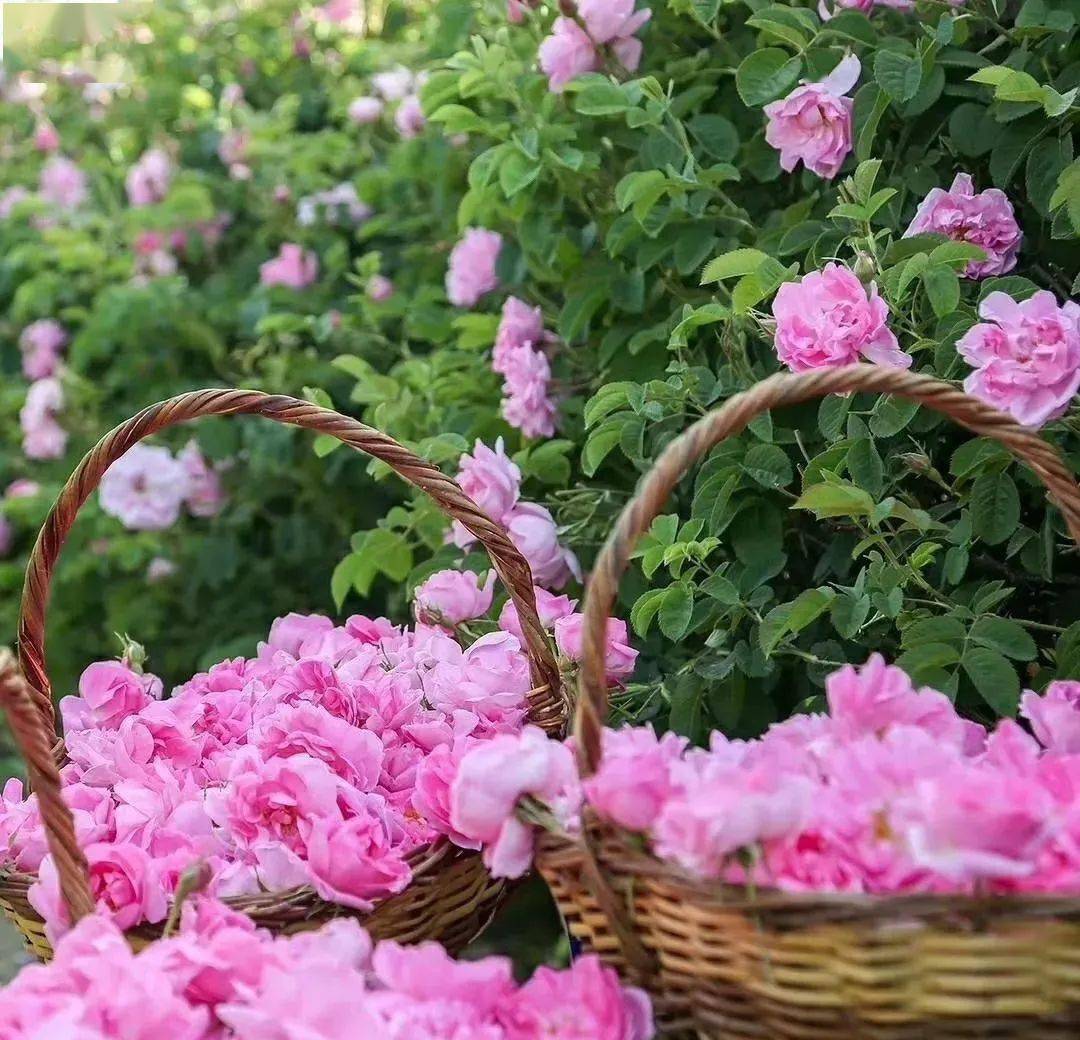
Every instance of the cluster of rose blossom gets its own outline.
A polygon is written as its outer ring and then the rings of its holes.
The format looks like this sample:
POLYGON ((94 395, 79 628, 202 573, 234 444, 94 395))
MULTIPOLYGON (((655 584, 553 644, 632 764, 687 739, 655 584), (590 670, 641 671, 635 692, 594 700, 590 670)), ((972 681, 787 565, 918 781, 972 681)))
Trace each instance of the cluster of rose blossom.
POLYGON ((521 299, 511 296, 504 302, 501 320, 497 331, 491 367, 504 378, 502 413, 508 423, 530 437, 551 437, 555 431, 556 404, 550 395, 551 370, 545 346, 555 341, 555 337, 544 331, 542 309, 530 307, 521 299))
POLYGON ((41 460, 59 458, 65 451, 68 435, 57 419, 64 406, 64 393, 62 383, 56 374, 34 381, 29 388, 20 415, 20 423, 23 433, 23 451, 28 458, 41 460))
POLYGON ((183 505, 194 516, 203 518, 217 515, 225 505, 226 497, 218 469, 208 464, 193 438, 175 457, 166 447, 136 444, 109 467, 100 482, 99 499, 103 512, 117 518, 128 530, 165 530, 177 522, 183 505))
POLYGON ((319 262, 315 253, 296 243, 285 243, 280 246, 279 255, 260 264, 260 283, 265 286, 283 286, 294 289, 302 289, 308 287, 317 280, 319 272, 319 262))
MULTIPOLYGON (((520 500, 521 469, 505 454, 503 443, 499 438, 493 450, 477 440, 472 456, 466 452, 460 457, 457 480, 463 491, 493 520, 506 528, 511 540, 528 562, 535 582, 546 588, 560 589, 573 577, 581 580, 581 569, 573 551, 560 544, 557 527, 550 512, 539 504, 520 500)), ((451 540, 462 549, 474 543, 475 537, 456 521, 451 530, 451 540)))
POLYGON ((146 151, 128 172, 125 185, 130 205, 136 208, 152 205, 163 201, 167 194, 174 174, 173 162, 168 152, 161 148, 154 148, 146 151))
MULTIPOLYGON (((354 616, 338 628, 326 617, 289 615, 276 621, 254 658, 223 661, 162 697, 162 682, 119 661, 94 663, 81 676, 79 694, 60 701, 68 760, 63 772, 64 793, 88 859, 94 897, 122 929, 163 920, 182 874, 197 862, 207 864, 209 894, 231 896, 310 885, 326 900, 363 910, 405 887, 411 878, 408 854, 438 836, 451 764, 472 746, 521 728, 532 678, 517 637, 495 630, 464 647, 441 627, 396 628, 385 620, 354 616)), ((7 785, 0 811, 0 847, 9 866, 38 875, 29 897, 55 935, 67 920, 35 797, 24 798, 19 780, 7 785)))
POLYGON ((330 189, 303 197, 297 202, 297 222, 302 226, 312 226, 321 218, 326 224, 353 226, 359 225, 371 217, 373 210, 359 199, 354 183, 345 181, 330 189))
POLYGON ((252 171, 248 162, 251 143, 251 133, 244 128, 234 128, 224 133, 219 140, 217 151, 219 158, 228 169, 230 178, 237 181, 249 181, 252 175, 252 171))
MULTIPOLYGON (((642 43, 634 34, 651 18, 651 9, 634 11, 636 0, 576 0, 560 7, 565 13, 554 21, 551 34, 541 42, 538 53, 540 68, 548 77, 550 91, 561 92, 570 81, 583 74, 602 69, 606 55, 611 55, 626 71, 633 72, 639 67, 642 53, 642 43)), ((509 0, 508 17, 511 22, 520 22, 524 16, 524 4, 519 0, 509 0)))
POLYGON ((495 290, 499 284, 497 265, 502 246, 502 236, 497 232, 482 228, 468 228, 451 251, 445 281, 447 296, 451 303, 460 307, 474 307, 483 296, 495 290))
POLYGON ((403 139, 411 139, 419 135, 427 124, 423 113, 419 93, 427 78, 426 72, 416 74, 403 66, 399 65, 372 77, 372 84, 376 95, 360 95, 351 102, 347 110, 348 117, 357 125, 366 125, 376 122, 382 115, 388 104, 396 104, 393 116, 394 125, 403 139))
POLYGON ((874 656, 862 668, 844 667, 827 679, 828 715, 800 715, 772 726, 760 740, 732 741, 715 731, 708 749, 688 747, 686 740, 670 733, 658 738, 650 727, 628 727, 604 732, 602 761, 596 774, 580 782, 570 750, 531 728, 466 755, 451 784, 452 823, 492 844, 486 853, 494 868, 518 874, 527 866, 532 837, 513 809, 524 794, 546 803, 564 827, 577 827, 582 802, 616 826, 644 835, 654 853, 696 877, 797 891, 864 893, 1074 893, 1080 890, 1080 681, 1052 682, 1044 695, 1026 691, 1020 709, 1032 732, 1010 718, 990 730, 960 717, 945 694, 913 686, 905 672, 874 656), (484 795, 498 777, 498 799, 484 795))
POLYGON ((40 198, 61 212, 71 212, 79 208, 88 198, 88 189, 86 176, 76 163, 62 155, 55 155, 43 165, 40 175, 38 193, 40 198))
POLYGON ((271 935, 214 899, 199 896, 183 907, 179 931, 135 954, 115 924, 101 915, 88 916, 60 941, 51 965, 27 967, 0 994, 0 1034, 11 1040, 231 1040, 376 1040, 409 1040, 433 1036, 470 1040, 649 1040, 655 1034, 649 998, 642 991, 621 985, 615 973, 592 955, 581 957, 568 970, 541 969, 525 984, 515 982, 510 961, 502 956, 457 962, 436 942, 406 947, 388 939, 375 944, 356 922, 342 919, 290 937, 271 935))
POLYGON ((22 369, 24 376, 32 381, 46 378, 55 374, 58 369, 63 350, 68 342, 68 334, 60 324, 50 319, 42 319, 25 326, 19 338, 19 345, 22 355, 22 369))

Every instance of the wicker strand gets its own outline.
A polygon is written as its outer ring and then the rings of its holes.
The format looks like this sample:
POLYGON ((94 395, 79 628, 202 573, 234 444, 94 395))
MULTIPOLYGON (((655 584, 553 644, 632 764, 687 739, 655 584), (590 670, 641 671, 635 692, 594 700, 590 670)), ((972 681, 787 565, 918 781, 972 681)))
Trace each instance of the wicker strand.
POLYGON ((408 482, 428 494, 447 515, 459 522, 483 544, 518 611, 531 672, 530 719, 550 732, 559 730, 566 713, 558 667, 536 609, 532 576, 528 564, 502 527, 483 513, 450 477, 391 438, 354 419, 306 401, 248 390, 208 389, 184 394, 148 407, 107 434, 84 457, 63 488, 43 525, 29 559, 24 583, 18 639, 19 660, 26 682, 5 685, 4 700, 41 804, 42 817, 54 855, 64 894, 74 920, 91 908, 87 865, 75 842, 72 818, 59 795, 59 777, 51 752, 55 731, 52 691, 46 668, 45 633, 51 580, 55 564, 78 513, 110 465, 141 440, 165 428, 203 416, 253 414, 328 435, 387 464, 408 482))
POLYGON ((606 625, 616 598, 619 581, 638 538, 648 529, 687 470, 721 441, 742 431, 754 418, 775 408, 797 404, 833 393, 868 392, 899 395, 941 412, 975 434, 995 439, 1034 470, 1063 514, 1069 534, 1080 546, 1080 488, 1055 447, 1005 414, 973 398, 952 385, 935 378, 885 366, 855 365, 796 375, 779 373, 736 395, 697 422, 668 445, 624 509, 598 557, 588 586, 584 611, 583 658, 574 723, 574 731, 582 775, 592 775, 600 762, 603 725, 608 708, 604 661, 606 625))

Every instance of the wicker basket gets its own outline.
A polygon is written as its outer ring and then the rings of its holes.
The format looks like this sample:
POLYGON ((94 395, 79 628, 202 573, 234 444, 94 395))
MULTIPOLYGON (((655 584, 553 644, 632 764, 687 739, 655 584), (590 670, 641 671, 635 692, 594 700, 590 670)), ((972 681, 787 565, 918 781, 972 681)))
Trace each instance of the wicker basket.
MULTIPOLYGON (((1060 1040, 1080 1038, 1080 898, 863 897, 823 894, 800 895, 698 882, 643 850, 641 842, 591 818, 581 838, 548 834, 541 841, 538 862, 572 934, 653 994, 663 1023, 707 1038, 782 1040, 1060 1040)), ((669 445, 623 512, 593 571, 585 608, 584 663, 574 726, 582 774, 594 772, 600 759, 602 723, 607 709, 603 659, 605 623, 631 551, 686 470, 710 449, 767 410, 838 392, 868 391, 901 395, 944 413, 978 435, 995 438, 1032 467, 1063 512, 1071 536, 1080 544, 1080 489, 1055 449, 1032 432, 945 382, 895 369, 868 365, 769 378, 706 416, 669 445)))
MULTIPOLYGON (((28 562, 19 630, 19 671, 9 653, 0 662, 0 693, 39 804, 64 898, 73 921, 93 910, 87 865, 76 841, 73 820, 61 798, 59 769, 66 755, 56 732, 52 693, 45 666, 45 624, 52 572, 59 553, 78 512, 109 466, 137 442, 163 429, 202 416, 254 414, 333 437, 386 463, 407 481, 429 494, 445 513, 468 529, 484 546, 519 612, 532 680, 527 718, 553 736, 562 735, 568 712, 550 642, 537 616, 531 571, 503 528, 485 515, 449 477, 390 438, 356 420, 304 401, 252 391, 213 389, 184 394, 148 408, 110 432, 87 454, 63 489, 44 524, 28 562)), ((457 951, 486 926, 506 887, 489 876, 478 853, 461 850, 442 838, 412 855, 413 878, 408 888, 365 914, 320 899, 310 887, 225 900, 264 927, 283 932, 315 928, 334 915, 360 916, 374 937, 414 942, 433 938, 457 951)), ((42 920, 26 900, 34 876, 8 871, 0 873, 0 904, 22 932, 32 953, 44 960, 52 956, 42 920)), ((136 945, 160 936, 163 927, 145 926, 131 934, 136 945)))

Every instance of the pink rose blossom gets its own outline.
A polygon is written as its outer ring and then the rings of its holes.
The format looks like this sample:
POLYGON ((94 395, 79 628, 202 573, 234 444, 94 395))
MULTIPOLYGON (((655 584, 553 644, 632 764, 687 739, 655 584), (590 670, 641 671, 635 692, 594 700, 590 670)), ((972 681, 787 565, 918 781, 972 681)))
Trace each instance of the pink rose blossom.
POLYGON ((505 520, 510 538, 529 563, 535 582, 543 587, 558 589, 564 587, 573 577, 580 580, 581 572, 577 559, 573 552, 559 544, 558 531, 553 518, 547 509, 535 503, 519 502, 505 520))
POLYGON ((36 481, 26 478, 21 478, 13 481, 9 484, 4 493, 4 497, 10 500, 17 499, 29 498, 37 496, 41 490, 41 485, 36 481))
POLYGON ((176 573, 177 567, 175 563, 166 557, 157 556, 153 558, 147 566, 146 579, 149 584, 156 584, 165 581, 176 573))
POLYGON ((830 262, 823 270, 809 273, 798 282, 783 283, 776 295, 772 309, 776 321, 775 344, 779 359, 794 372, 850 364, 865 359, 878 364, 909 368, 913 359, 902 351, 895 336, 886 323, 890 311, 872 284, 868 290, 850 270, 830 262))
POLYGON ((86 201, 88 193, 86 176, 74 162, 57 154, 47 162, 40 173, 39 193, 44 200, 61 211, 72 211, 78 208, 86 201))
POLYGON ((675 790, 673 767, 687 748, 687 740, 670 732, 658 739, 651 726, 604 730, 602 759, 598 771, 585 781, 584 788, 589 802, 599 812, 618 825, 634 831, 647 831, 657 819, 663 806, 675 790))
POLYGON ((1029 690, 1022 695, 1020 705, 1021 714, 1028 720, 1039 743, 1050 752, 1067 755, 1080 754, 1080 680, 1060 680, 1049 684, 1043 696, 1029 690))
POLYGON ((384 302, 394 295, 394 285, 390 279, 380 274, 377 274, 370 277, 366 285, 366 291, 369 298, 374 302, 379 303, 384 302))
POLYGON ((789 173, 801 160, 807 169, 830 181, 836 176, 852 148, 852 123, 853 101, 845 95, 855 86, 861 72, 861 65, 857 57, 848 54, 823 81, 800 85, 785 98, 765 106, 764 112, 769 121, 765 133, 766 141, 780 152, 780 166, 789 173))
POLYGON ((336 24, 344 24, 357 16, 359 9, 359 0, 329 0, 315 9, 315 15, 318 20, 336 24))
POLYGON ((416 589, 414 605, 417 619, 425 624, 443 624, 451 627, 483 616, 490 608, 493 596, 495 571, 488 572, 485 582, 481 586, 476 573, 445 570, 434 574, 416 589))
POLYGON ((21 186, 13 186, 0 193, 0 221, 9 219, 16 206, 30 198, 31 193, 21 186))
POLYGON ((529 307, 525 302, 513 296, 508 296, 504 303, 500 322, 497 330, 491 367, 498 373, 505 375, 509 356, 515 349, 523 346, 538 347, 546 340, 541 307, 529 307))
MULTIPOLYGON (((497 523, 504 524, 512 509, 517 504, 520 492, 521 474, 519 467, 506 455, 503 440, 499 438, 492 449, 477 440, 472 455, 464 454, 460 457, 457 480, 464 493, 475 502, 478 507, 497 523)), ((475 536, 456 522, 453 531, 453 540, 459 547, 465 547, 475 542, 475 536)))
POLYGON ((185 502, 190 513, 197 517, 211 517, 221 512, 227 500, 218 472, 208 464, 200 452, 197 442, 192 438, 175 458, 185 470, 188 486, 185 502))
MULTIPOLYGON (((607 622, 605 654, 605 670, 608 683, 615 684, 628 677, 633 671, 638 652, 628 645, 628 633, 626 621, 610 617, 607 622)), ((554 622, 554 638, 559 651, 564 657, 576 662, 581 662, 583 651, 582 645, 584 614, 572 613, 554 622)))
POLYGON ((244 88, 238 83, 232 82, 224 85, 221 92, 221 102, 224 107, 229 108, 234 107, 244 102, 244 88))
POLYGON ((505 376, 502 414, 510 425, 520 430, 528 437, 550 437, 555 433, 556 405, 549 395, 551 371, 547 357, 543 352, 526 346, 510 350, 505 357, 505 376))
POLYGON ((328 618, 321 615, 305 615, 291 613, 275 620, 272 625, 268 640, 269 646, 276 650, 282 650, 294 657, 298 657, 301 645, 307 640, 316 638, 332 631, 335 624, 328 618))
POLYGON ((218 155, 223 164, 230 167, 244 163, 247 158, 250 145, 250 134, 245 130, 231 130, 222 135, 218 145, 218 155))
POLYGON ((1080 306, 1071 300, 1060 307, 1052 292, 1040 291, 1019 303, 1003 292, 991 292, 981 303, 979 313, 983 321, 973 326, 957 343, 957 351, 975 370, 965 379, 964 388, 968 393, 1006 412, 1025 426, 1038 427, 1065 414, 1080 387, 1080 306))
POLYGON ((479 849, 482 843, 457 831, 452 822, 451 811, 451 787, 461 760, 475 742, 459 741, 456 745, 444 744, 436 746, 422 761, 417 769, 415 789, 412 800, 413 807, 434 828, 462 848, 479 849))
POLYGON ((315 254, 294 243, 285 243, 280 248, 278 256, 263 263, 260 267, 260 283, 265 286, 274 286, 279 285, 299 290, 308 287, 317 280, 319 272, 319 263, 315 254))
POLYGON ((426 119, 424 115, 419 97, 411 93, 401 100, 394 113, 394 125, 403 139, 412 139, 419 135, 426 125, 426 119))
POLYGON ((481 228, 468 228, 451 252, 446 279, 446 292, 451 303, 460 307, 474 307, 481 297, 497 288, 496 264, 502 245, 502 236, 496 232, 481 228))
POLYGON ((104 661, 91 664, 83 672, 79 681, 79 697, 69 696, 61 699, 60 708, 66 734, 86 729, 117 730, 123 721, 161 697, 162 682, 154 676, 137 674, 120 661, 104 661))
MULTIPOLYGON (((557 595, 538 586, 534 586, 534 592, 538 617, 542 626, 550 632, 559 620, 573 613, 578 602, 564 595, 557 595)), ((517 609, 513 601, 508 599, 501 612, 498 621, 499 628, 515 636, 520 642, 524 641, 517 609)))
POLYGON ((939 188, 932 189, 920 204, 914 218, 905 233, 905 237, 930 232, 942 234, 956 241, 966 242, 981 248, 987 257, 983 260, 969 262, 965 270, 966 277, 977 278, 1002 275, 1015 267, 1022 236, 1012 205, 1003 191, 992 187, 976 194, 971 176, 960 172, 947 191, 939 188))
POLYGON ((56 371, 64 348, 68 342, 68 335, 61 325, 50 319, 36 321, 25 327, 19 338, 19 345, 22 352, 22 369, 25 376, 32 381, 51 377, 56 371))
POLYGON ((349 119, 357 125, 364 125, 376 122, 382 114, 384 103, 378 98, 370 96, 359 96, 349 104, 347 112, 349 119))
POLYGON ((100 483, 99 498, 102 510, 108 515, 116 517, 128 530, 164 530, 175 524, 179 517, 182 504, 191 492, 190 480, 185 466, 164 447, 135 444, 107 470, 100 483))
POLYGON ((596 70, 600 63, 600 58, 589 36, 573 18, 560 17, 555 20, 551 34, 541 42, 538 53, 540 68, 548 77, 551 92, 562 92, 568 82, 585 73, 596 70))
POLYGON ((60 148, 61 142, 60 137, 54 125, 46 119, 38 121, 35 130, 33 143, 36 150, 45 153, 54 152, 60 148))
POLYGON ((377 93, 386 101, 397 101, 414 91, 416 85, 415 78, 411 72, 402 66, 398 65, 394 69, 374 75, 372 79, 372 84, 377 93))
POLYGON ((167 194, 173 177, 173 163, 168 153, 159 147, 146 151, 129 171, 125 183, 130 204, 134 207, 143 207, 163 201, 167 194))
POLYGON ((359 225, 372 216, 372 209, 359 199, 355 186, 351 182, 345 181, 330 189, 310 195, 300 199, 297 206, 297 221, 302 226, 312 226, 320 219, 331 226, 359 225))
POLYGON ((577 0, 577 12, 584 23, 586 31, 595 43, 599 45, 611 43, 621 38, 630 37, 651 18, 651 12, 648 8, 634 12, 635 0, 577 0))
POLYGON ((29 388, 25 402, 20 412, 20 422, 23 433, 23 450, 27 457, 34 459, 49 459, 62 457, 67 441, 67 433, 55 419, 65 404, 61 382, 55 377, 36 380, 29 388))

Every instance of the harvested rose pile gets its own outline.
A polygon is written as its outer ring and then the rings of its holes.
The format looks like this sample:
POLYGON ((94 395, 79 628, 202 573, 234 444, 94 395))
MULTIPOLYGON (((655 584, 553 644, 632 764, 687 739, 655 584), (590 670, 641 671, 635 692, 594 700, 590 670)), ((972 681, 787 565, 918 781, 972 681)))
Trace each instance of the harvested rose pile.
POLYGON ((375 945, 354 921, 337 920, 320 931, 276 939, 210 898, 185 906, 181 931, 135 955, 114 923, 101 915, 85 919, 60 942, 52 964, 26 968, 0 995, 0 1034, 11 1040, 343 1040, 418 1040, 422 1037, 452 1037, 456 1040, 532 1040, 585 1037, 591 1040, 646 1040, 654 1034, 648 998, 639 990, 620 987, 614 972, 589 955, 566 971, 541 968, 527 984, 516 985, 509 960, 499 957, 458 964, 435 942, 406 948, 388 940, 375 945))
MULTIPOLYGON (((360 909, 403 889, 412 877, 406 856, 437 836, 450 761, 469 747, 521 729, 531 680, 527 660, 514 634, 492 631, 465 648, 444 629, 423 625, 399 630, 385 620, 354 616, 338 628, 326 617, 289 615, 277 621, 255 658, 227 660, 196 676, 162 700, 162 682, 116 661, 92 664, 80 679, 80 695, 60 702, 69 761, 63 770, 66 797, 89 861, 95 895, 121 928, 163 920, 181 874, 196 861, 209 864, 211 894, 224 896, 310 885, 325 899, 360 909)), ((40 875, 29 896, 56 935, 66 920, 35 797, 24 798, 20 781, 10 780, 0 806, 0 840, 9 866, 40 875)))
POLYGON ((650 727, 605 731, 601 769, 582 784, 569 748, 528 727, 520 734, 501 736, 465 756, 451 786, 452 821, 461 833, 489 844, 485 855, 497 872, 522 873, 531 859, 533 834, 514 809, 523 795, 545 804, 562 828, 577 828, 583 798, 601 816, 626 829, 645 835, 654 853, 699 877, 799 891, 869 893, 986 892, 1080 892, 1080 681, 1054 681, 1043 695, 1026 692, 1020 706, 1031 732, 1013 719, 1001 720, 992 732, 959 716, 945 694, 913 687, 905 672, 874 656, 862 668, 844 667, 826 682, 830 715, 800 715, 775 725, 759 740, 732 741, 714 732, 709 749, 693 748, 673 733, 658 738, 650 727))

